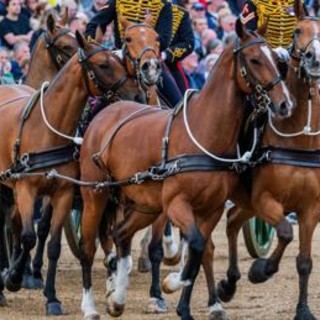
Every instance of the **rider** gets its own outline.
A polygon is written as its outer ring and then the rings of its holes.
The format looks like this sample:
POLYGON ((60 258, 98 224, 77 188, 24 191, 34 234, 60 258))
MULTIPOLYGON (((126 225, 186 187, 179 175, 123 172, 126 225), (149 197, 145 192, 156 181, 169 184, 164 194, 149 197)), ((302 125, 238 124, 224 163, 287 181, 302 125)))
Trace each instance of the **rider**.
MULTIPOLYGON (((118 18, 120 15, 124 17, 129 21, 137 23, 141 23, 145 21, 146 14, 151 14, 152 18, 152 26, 159 35, 160 39, 160 50, 163 51, 167 49, 171 40, 172 30, 172 14, 171 3, 166 0, 147 0, 143 1, 139 0, 109 0, 107 3, 88 24, 86 30, 86 36, 94 38, 98 26, 102 27, 102 31, 105 32, 107 25, 114 21, 115 25, 114 27, 115 45, 117 49, 121 49, 122 47, 123 30, 118 18)), ((161 88, 163 82, 164 83, 173 82, 164 68, 163 77, 163 81, 159 83, 160 90, 169 102, 173 105, 179 101, 180 97, 179 92, 170 91, 170 94, 166 94, 167 92, 161 88)))
POLYGON ((265 35, 265 37, 270 46, 276 51, 279 57, 286 61, 289 59, 289 54, 287 50, 292 42, 293 31, 297 21, 294 11, 294 6, 295 0, 247 0, 240 16, 243 24, 250 30, 255 30, 266 22, 266 19, 268 19, 267 29, 265 35))
POLYGON ((194 42, 195 40, 191 22, 188 11, 183 7, 185 0, 179 0, 177 1, 173 1, 172 7, 173 23, 171 39, 170 45, 166 50, 162 52, 162 57, 170 71, 176 82, 178 86, 181 93, 183 94, 189 86, 188 81, 181 67, 180 62, 182 60, 192 52, 194 48, 194 42))

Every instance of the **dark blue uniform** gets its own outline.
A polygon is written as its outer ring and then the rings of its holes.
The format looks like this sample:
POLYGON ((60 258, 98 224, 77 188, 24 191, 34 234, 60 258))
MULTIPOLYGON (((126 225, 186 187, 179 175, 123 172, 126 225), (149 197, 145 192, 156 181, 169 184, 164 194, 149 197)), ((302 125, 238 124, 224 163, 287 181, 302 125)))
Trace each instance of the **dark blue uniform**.
POLYGON ((109 0, 107 3, 107 8, 103 9, 94 17, 91 20, 88 24, 86 30, 86 35, 95 38, 96 29, 99 25, 104 33, 107 26, 114 20, 115 26, 114 34, 115 38, 115 45, 119 50, 122 46, 123 31, 117 16, 121 15, 131 22, 140 23, 144 21, 147 9, 152 16, 154 23, 153 27, 160 37, 160 50, 162 51, 166 49, 170 42, 172 31, 172 17, 171 4, 165 0, 109 0))
POLYGON ((165 50, 166 56, 165 62, 174 78, 178 86, 181 93, 183 94, 189 86, 188 82, 181 67, 180 62, 193 51, 195 39, 189 14, 185 9, 177 5, 172 5, 173 21, 171 40, 169 47, 165 50))

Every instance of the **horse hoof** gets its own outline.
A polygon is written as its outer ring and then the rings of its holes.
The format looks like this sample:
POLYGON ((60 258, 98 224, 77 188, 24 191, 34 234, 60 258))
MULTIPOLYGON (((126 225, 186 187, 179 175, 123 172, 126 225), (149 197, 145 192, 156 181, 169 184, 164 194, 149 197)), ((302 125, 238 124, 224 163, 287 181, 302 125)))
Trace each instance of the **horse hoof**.
POLYGON ((181 258, 181 253, 179 250, 176 255, 174 257, 170 258, 164 257, 163 259, 163 263, 168 266, 174 266, 178 264, 181 258))
POLYGON ((4 284, 7 290, 9 290, 11 292, 16 292, 20 290, 21 288, 21 282, 14 282, 10 277, 10 273, 7 273, 4 278, 4 284))
POLYGON ((38 290, 42 290, 45 286, 43 280, 40 278, 34 278, 33 276, 33 289, 38 290))
POLYGON ((5 297, 3 293, 1 291, 0 296, 0 307, 2 307, 7 306, 7 302, 5 297))
POLYGON ((100 320, 100 316, 99 314, 95 312, 96 313, 85 315, 84 318, 86 320, 100 320))
POLYGON ((227 313, 223 308, 221 304, 217 302, 212 306, 210 307, 209 312, 209 320, 228 320, 229 318, 227 313))
POLYGON ((250 281, 250 282, 255 284, 257 283, 261 283, 267 281, 270 277, 265 272, 265 268, 267 263, 267 259, 264 259, 260 258, 258 259, 257 259, 253 262, 249 271, 248 277, 250 281))
POLYGON ((49 316, 56 316, 63 315, 63 310, 60 302, 50 302, 52 303, 47 303, 46 308, 46 315, 49 316))
POLYGON ((163 279, 162 284, 162 289, 166 294, 170 294, 175 292, 180 289, 183 285, 183 284, 180 279, 181 275, 182 274, 174 272, 172 273, 171 273, 163 279))
POLYGON ((168 311, 168 309, 165 300, 157 298, 150 298, 146 309, 146 313, 151 314, 158 314, 167 313, 168 311))
POLYGON ((119 317, 123 314, 125 307, 125 305, 120 305, 114 302, 111 294, 107 299, 106 310, 109 315, 113 317, 119 317))
POLYGON ((148 257, 139 257, 138 262, 138 272, 142 273, 146 273, 150 271, 151 269, 151 263, 148 257))
POLYGON ((297 310, 296 317, 295 315, 294 320, 317 320, 317 318, 313 316, 313 315, 310 310, 308 306, 303 306, 305 307, 298 307, 297 310))
POLYGON ((218 283, 217 290, 217 294, 221 301, 222 300, 224 302, 230 302, 233 297, 236 291, 236 285, 231 285, 227 280, 223 279, 218 283))
POLYGON ((22 285, 21 283, 22 288, 27 289, 34 289, 34 281, 33 276, 28 274, 24 274, 23 276, 22 285))

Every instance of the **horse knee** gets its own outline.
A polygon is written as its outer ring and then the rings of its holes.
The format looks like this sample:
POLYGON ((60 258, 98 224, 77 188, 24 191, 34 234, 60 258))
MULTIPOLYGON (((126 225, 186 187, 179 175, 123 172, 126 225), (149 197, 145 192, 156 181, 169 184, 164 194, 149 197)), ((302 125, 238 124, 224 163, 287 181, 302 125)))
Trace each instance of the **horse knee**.
POLYGON ((298 256, 296 259, 296 265, 298 273, 300 276, 304 276, 310 274, 312 270, 313 262, 312 264, 312 259, 309 257, 303 257, 299 255, 298 256))
POLYGON ((35 247, 36 243, 36 236, 35 232, 31 232, 30 231, 22 233, 21 238, 21 242, 24 248, 24 249, 29 251, 33 249, 35 247))
POLYGON ((277 234, 279 239, 280 240, 284 242, 285 244, 289 244, 293 239, 293 228, 291 224, 285 219, 284 218, 281 222, 276 225, 277 234))
POLYGON ((160 263, 162 261, 164 254, 162 243, 162 241, 159 241, 155 243, 151 242, 148 247, 148 252, 150 261, 152 262, 156 262, 160 263))
POLYGON ((58 260, 60 255, 61 249, 61 245, 60 241, 52 240, 50 240, 49 244, 48 242, 47 255, 49 260, 58 260))
POLYGON ((205 248, 205 245, 206 241, 204 237, 201 233, 196 225, 193 225, 190 230, 189 234, 188 235, 189 249, 195 251, 195 253, 197 253, 202 254, 205 248))

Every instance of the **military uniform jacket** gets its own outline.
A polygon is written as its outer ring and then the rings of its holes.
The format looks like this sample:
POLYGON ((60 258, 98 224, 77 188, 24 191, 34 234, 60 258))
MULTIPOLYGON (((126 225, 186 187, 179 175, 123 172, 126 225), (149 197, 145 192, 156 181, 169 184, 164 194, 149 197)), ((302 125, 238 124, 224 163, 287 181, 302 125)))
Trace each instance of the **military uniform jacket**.
POLYGON ((174 63, 183 59, 193 51, 194 45, 194 34, 189 14, 185 9, 176 5, 172 5, 172 9, 173 21, 171 39, 169 47, 165 51, 167 55, 166 62, 168 64, 174 63))
POLYGON ((255 30, 262 25, 268 19, 267 31, 265 37, 272 48, 281 47, 286 48, 291 45, 293 33, 297 20, 294 13, 294 0, 248 0, 246 3, 241 14, 241 21, 249 30, 255 30))
POLYGON ((154 25, 152 25, 160 37, 160 50, 162 51, 167 48, 170 42, 172 31, 172 17, 171 4, 165 0, 109 0, 106 8, 101 10, 88 24, 86 30, 86 36, 90 36, 94 38, 97 27, 100 25, 104 33, 106 28, 113 20, 115 24, 114 36, 115 34, 115 44, 118 49, 120 49, 122 45, 123 33, 122 26, 117 17, 121 15, 131 22, 142 23, 145 19, 146 10, 148 10, 152 16, 154 25))

